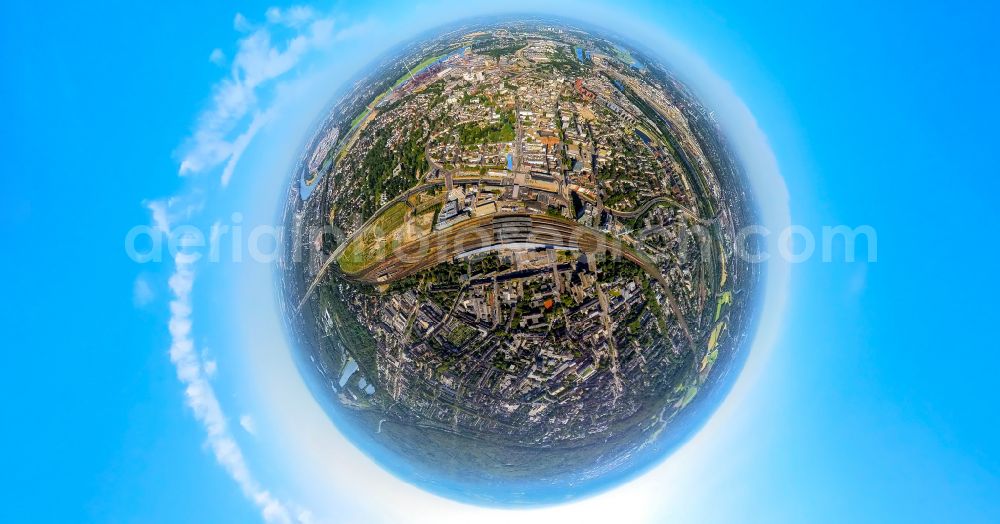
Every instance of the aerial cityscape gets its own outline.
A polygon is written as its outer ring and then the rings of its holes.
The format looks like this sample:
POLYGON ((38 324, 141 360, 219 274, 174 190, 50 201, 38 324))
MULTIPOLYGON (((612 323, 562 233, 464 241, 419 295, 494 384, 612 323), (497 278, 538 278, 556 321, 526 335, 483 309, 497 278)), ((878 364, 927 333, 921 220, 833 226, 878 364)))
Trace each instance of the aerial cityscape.
POLYGON ((739 228, 755 223, 755 205, 745 176, 709 111, 663 63, 614 39, 560 20, 523 19, 464 24, 410 43, 388 55, 347 86, 321 118, 293 170, 283 214, 284 242, 279 274, 281 308, 299 360, 316 397, 347 436, 383 466, 432 491, 487 504, 547 504, 599 490, 643 471, 689 437, 724 395, 743 362, 754 328, 763 268, 738 256, 739 228))
POLYGON ((0 524, 1000 524, 1000 349, 988 333, 1000 310, 996 305, 1000 178, 1000 1, 853 5, 625 0, 179 2, 7 2, 0 22, 4 134, 0 226, 4 245, 2 494, 0 524))

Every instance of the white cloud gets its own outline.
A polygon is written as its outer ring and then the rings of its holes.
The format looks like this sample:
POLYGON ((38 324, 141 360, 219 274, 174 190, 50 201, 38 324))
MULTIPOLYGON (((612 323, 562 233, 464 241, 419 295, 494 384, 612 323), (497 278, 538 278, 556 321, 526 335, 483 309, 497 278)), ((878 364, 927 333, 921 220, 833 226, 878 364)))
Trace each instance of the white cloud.
MULTIPOLYGON (((212 87, 210 101, 198 117, 192 130, 178 151, 180 175, 200 174, 221 167, 220 186, 229 184, 241 157, 258 133, 268 125, 283 102, 290 98, 286 77, 312 53, 328 48, 334 42, 362 34, 360 28, 345 28, 337 33, 334 19, 307 7, 269 8, 262 23, 252 22, 241 14, 234 15, 233 26, 240 35, 231 58, 220 48, 213 49, 208 60, 220 66, 228 64, 228 73, 212 87)), ((193 310, 192 293, 196 273, 194 256, 181 253, 173 257, 174 271, 167 282, 171 299, 169 305, 170 360, 183 387, 185 402, 206 432, 206 444, 215 459, 259 510, 265 521, 274 523, 309 522, 314 520, 309 511, 281 500, 264 487, 252 473, 231 429, 211 381, 217 371, 217 363, 206 351, 196 351, 193 334, 193 310)), ((195 179, 183 192, 169 198, 144 202, 156 230, 169 235, 173 227, 189 221, 201 210, 212 188, 195 179)), ((133 297, 137 304, 153 300, 152 288, 147 281, 137 279, 133 297)), ((239 417, 239 424, 249 435, 257 434, 257 423, 249 414, 239 417)), ((216 245, 222 232, 218 222, 212 226, 211 244, 216 245)))
POLYGON ((221 248, 220 243, 221 235, 228 229, 228 225, 224 228, 220 220, 216 220, 210 227, 209 242, 209 260, 214 261, 220 260, 221 254, 221 248))
MULTIPOLYGON (((371 21, 341 28, 331 16, 306 7, 293 7, 268 9, 262 22, 253 22, 241 14, 234 15, 233 26, 239 34, 234 50, 228 53, 217 47, 207 56, 210 62, 226 69, 227 73, 212 86, 210 99, 177 152, 180 175, 204 174, 212 170, 220 171, 219 185, 225 187, 234 175, 238 162, 256 136, 295 100, 297 87, 302 77, 292 75, 313 54, 332 49, 334 43, 366 34, 374 26, 371 21)), ((206 448, 259 511, 265 521, 274 523, 311 522, 315 519, 309 511, 276 496, 253 474, 231 427, 234 421, 227 417, 212 382, 219 366, 209 352, 197 350, 193 333, 194 313, 193 294, 197 258, 183 253, 173 256, 173 272, 168 280, 170 350, 169 357, 184 391, 184 401, 206 433, 206 448)), ((192 177, 183 191, 171 197, 143 202, 149 211, 154 229, 168 235, 181 224, 191 223, 203 208, 216 184, 206 185, 203 177, 192 177)), ((137 305, 150 303, 157 298, 148 278, 140 277, 134 282, 133 299, 137 305)), ((238 418, 239 426, 250 435, 258 433, 257 421, 248 413, 238 418)), ((217 221, 212 227, 210 245, 216 245, 223 231, 217 221)))
POLYGON ((240 425, 246 432, 252 435, 256 435, 256 424, 253 418, 248 414, 244 414, 239 418, 240 425))
MULTIPOLYGON (((237 42, 237 50, 232 59, 229 75, 214 86, 211 102, 199 117, 195 128, 181 148, 179 174, 184 175, 200 173, 224 164, 220 180, 222 187, 227 185, 241 156, 256 134, 269 122, 274 101, 275 83, 303 61, 311 52, 328 47, 331 43, 363 34, 364 27, 352 25, 335 33, 335 20, 329 16, 320 16, 312 8, 299 6, 286 9, 272 8, 266 11, 263 25, 252 24, 243 14, 237 14, 234 20, 234 28, 245 35, 237 42), (281 26, 280 34, 291 33, 280 41, 275 41, 274 29, 281 26)), ((216 49, 209 58, 220 65, 226 59, 221 50, 216 49)))
POLYGON ((144 307, 153 301, 155 297, 155 293, 152 288, 146 276, 140 273, 135 279, 133 287, 133 302, 136 307, 144 307))
POLYGON ((211 52, 209 58, 210 62, 220 66, 224 64, 226 58, 224 53, 221 49, 217 48, 211 52))
MULTIPOLYGON (((195 279, 195 254, 180 252, 173 256, 174 272, 167 281, 170 293, 168 330, 171 338, 169 357, 184 388, 185 401, 207 433, 207 444, 216 460, 237 483, 246 496, 258 506, 265 521, 276 523, 288 523, 296 521, 288 507, 267 490, 252 476, 241 451, 228 427, 227 421, 209 379, 216 373, 217 363, 203 351, 201 355, 196 351, 192 335, 192 292, 195 279)), ((196 190, 173 197, 146 202, 154 228, 169 235, 173 224, 189 219, 202 209, 204 199, 196 190)), ((134 299, 137 304, 152 300, 152 288, 141 275, 135 282, 134 299)))
POLYGON ((172 226, 176 222, 189 219, 203 208, 204 202, 203 195, 196 192, 190 192, 185 194, 162 199, 144 201, 143 205, 150 211, 153 228, 166 235, 170 235, 172 226))
POLYGON ((236 31, 243 32, 248 32, 252 30, 253 26, 245 16, 241 13, 237 13, 234 17, 233 26, 236 31))
POLYGON ((205 376, 210 379, 216 375, 217 371, 217 362, 213 359, 207 358, 203 358, 203 363, 202 365, 205 376))
POLYGON ((167 213, 169 201, 163 200, 146 201, 145 205, 150 212, 153 223, 153 227, 162 233, 169 234, 170 228, 170 221, 167 213))
POLYGON ((277 7, 271 7, 266 12, 266 18, 268 23, 285 25, 289 27, 300 27, 316 18, 316 13, 311 7, 305 6, 294 6, 284 10, 277 7))
POLYGON ((267 123, 271 119, 272 111, 255 114, 250 124, 245 131, 236 138, 232 143, 231 153, 224 167, 221 177, 220 182, 223 187, 227 186, 232 176, 238 161, 254 137, 267 123))
POLYGON ((207 443, 216 460, 237 483, 245 495, 257 505, 265 521, 275 523, 293 523, 289 508, 261 485, 251 473, 240 448, 229 430, 226 418, 205 372, 206 367, 196 351, 192 336, 192 304, 191 295, 195 279, 194 257, 179 252, 174 258, 174 273, 167 281, 173 297, 169 305, 170 312, 169 329, 171 340, 169 354, 178 378, 184 386, 186 403, 207 432, 207 443))

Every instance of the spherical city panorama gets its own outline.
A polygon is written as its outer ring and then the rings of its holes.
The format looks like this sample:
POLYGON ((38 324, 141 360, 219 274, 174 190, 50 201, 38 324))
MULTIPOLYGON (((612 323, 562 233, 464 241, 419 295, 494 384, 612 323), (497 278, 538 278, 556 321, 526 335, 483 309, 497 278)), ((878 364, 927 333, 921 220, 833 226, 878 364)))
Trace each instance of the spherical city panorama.
POLYGON ((754 223, 755 209, 746 178, 712 115, 666 65, 615 38, 563 21, 524 19, 459 24, 394 49, 347 84, 323 116, 295 167, 283 215, 284 241, 278 270, 280 303, 299 366, 314 395, 343 434, 383 468, 422 488, 460 500, 491 505, 555 504, 606 489, 653 466, 697 430, 722 399, 744 362, 756 321, 762 270, 739 255, 739 229, 754 223))

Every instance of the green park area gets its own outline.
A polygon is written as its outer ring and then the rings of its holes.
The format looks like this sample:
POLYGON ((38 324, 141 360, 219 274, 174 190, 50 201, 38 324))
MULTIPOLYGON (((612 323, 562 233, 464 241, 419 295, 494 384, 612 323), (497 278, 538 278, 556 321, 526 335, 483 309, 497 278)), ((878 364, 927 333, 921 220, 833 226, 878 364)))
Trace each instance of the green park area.
POLYGON ((482 125, 475 123, 467 123, 459 125, 457 129, 461 144, 466 145, 486 143, 509 142, 515 139, 515 121, 513 112, 504 112, 499 121, 482 125))
POLYGON ((732 303, 732 293, 729 291, 727 291, 722 293, 717 302, 717 306, 714 319, 718 321, 721 315, 723 306, 728 305, 732 303))
POLYGON ((719 322, 714 328, 710 334, 710 337, 708 343, 708 350, 712 352, 718 344, 720 336, 722 332, 726 326, 725 322, 719 322))

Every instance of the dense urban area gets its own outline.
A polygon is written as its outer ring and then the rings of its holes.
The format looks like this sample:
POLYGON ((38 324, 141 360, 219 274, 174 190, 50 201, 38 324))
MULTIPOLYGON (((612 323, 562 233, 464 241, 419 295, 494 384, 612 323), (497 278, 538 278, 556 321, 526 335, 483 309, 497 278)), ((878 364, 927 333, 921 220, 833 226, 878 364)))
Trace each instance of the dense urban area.
POLYGON ((737 232, 756 216, 747 182, 710 113, 663 65, 606 37, 560 23, 521 21, 462 27, 403 47, 351 83, 319 124, 296 167, 284 210, 284 249, 279 271, 283 312, 305 372, 314 376, 314 393, 359 435, 414 464, 430 482, 459 481, 483 485, 582 484, 640 469, 693 430, 681 417, 739 371, 754 325, 761 269, 737 256, 737 232))

